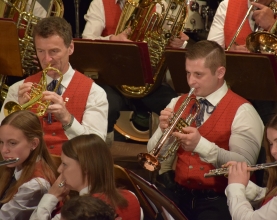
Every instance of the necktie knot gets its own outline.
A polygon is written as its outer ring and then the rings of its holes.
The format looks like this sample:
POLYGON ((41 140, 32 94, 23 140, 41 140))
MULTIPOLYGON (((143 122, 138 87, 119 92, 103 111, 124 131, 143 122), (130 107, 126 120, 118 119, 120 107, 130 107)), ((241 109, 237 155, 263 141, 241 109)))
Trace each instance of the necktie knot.
POLYGON ((215 106, 213 106, 207 99, 203 99, 201 98, 198 100, 200 105, 200 110, 196 118, 196 126, 198 127, 202 126, 201 125, 204 121, 204 116, 205 110, 207 114, 212 114, 214 112, 215 108, 215 106))
MULTIPOLYGON (((58 82, 58 80, 52 80, 52 82, 47 85, 47 90, 50 91, 54 91, 54 89, 55 89, 58 82)), ((61 84, 56 91, 57 94, 60 95, 61 95, 61 84)))

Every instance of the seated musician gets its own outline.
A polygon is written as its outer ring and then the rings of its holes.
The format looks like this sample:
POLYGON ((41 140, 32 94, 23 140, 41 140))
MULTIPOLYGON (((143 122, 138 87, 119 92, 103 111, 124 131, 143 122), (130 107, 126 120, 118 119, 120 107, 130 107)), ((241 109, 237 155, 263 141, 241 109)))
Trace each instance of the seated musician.
MULTIPOLYGON (((115 184, 114 175, 113 161, 111 153, 105 142, 98 136, 94 134, 82 135, 74 138, 64 143, 62 147, 61 161, 62 162, 58 169, 60 175, 47 194, 42 199, 37 208, 34 212, 30 219, 48 220, 51 213, 59 201, 62 201, 70 190, 79 191, 80 196, 87 194, 101 199, 114 208, 117 216, 123 219, 135 219, 133 220, 143 219, 143 216, 140 211, 140 205, 136 196, 131 191, 116 188, 115 184)), ((56 219, 60 219, 60 213, 53 218, 56 219)))
POLYGON ((63 206, 61 210, 61 219, 64 220, 74 220, 78 219, 87 220, 115 220, 115 216, 116 216, 114 209, 109 205, 103 201, 101 199, 89 196, 76 196, 66 202, 63 206))
POLYGON ((34 113, 25 110, 12 113, 3 120, 0 127, 0 147, 2 158, 5 160, 9 160, 19 158, 17 162, 11 164, 5 165, 5 168, 1 171, 0 188, 0 219, 6 220, 23 219, 28 219, 37 206, 44 193, 46 193, 56 179, 56 167, 47 149, 43 136, 43 131, 38 117, 34 113))
MULTIPOLYGON (((223 0, 220 4, 217 10, 212 23, 209 34, 207 39, 215 41, 220 44, 224 48, 228 48, 238 29, 247 13, 247 11, 251 4, 260 10, 254 10, 250 13, 242 27, 242 28, 229 50, 232 51, 245 52, 249 52, 246 46, 246 37, 258 28, 261 30, 264 30, 276 34, 276 27, 277 21, 275 20, 275 16, 277 4, 274 0, 259 0, 258 3, 252 3, 248 0, 223 0)), ((265 125, 269 121, 271 117, 277 113, 277 102, 273 101, 255 100, 251 100, 251 102, 259 114, 265 125)))
MULTIPOLYGON (((61 77, 56 71, 52 70, 47 71, 46 75, 47 87, 48 91, 42 91, 43 101, 50 101, 51 103, 42 119, 45 140, 49 151, 52 154, 61 155, 61 145, 67 140, 79 135, 94 133, 105 139, 107 131, 107 121, 108 103, 106 97, 105 91, 90 79, 72 68, 69 62, 69 56, 73 53, 74 49, 71 27, 63 18, 55 17, 49 17, 41 20, 34 26, 33 35, 37 56, 43 69, 45 69, 49 64, 53 67, 59 70, 62 74, 63 78, 60 85, 57 90, 57 94, 53 91, 57 82, 61 77)), ((4 117, 4 110, 5 104, 9 101, 13 101, 22 105, 30 101, 30 93, 33 83, 39 83, 43 72, 38 73, 30 76, 23 80, 16 83, 10 87, 0 115, 0 122, 4 117)))
MULTIPOLYGON (((233 220, 255 220, 253 219, 261 220, 272 220, 276 219, 277 213, 276 207, 277 203, 277 184, 276 167, 268 168, 268 180, 266 188, 262 188, 256 185, 249 180, 250 172, 248 167, 246 163, 236 162, 230 162, 226 164, 227 168, 229 165, 228 186, 226 192, 229 209, 233 220), (254 212, 252 205, 256 208, 254 212)), ((277 159, 277 115, 275 115, 269 122, 266 126, 264 135, 265 139, 264 140, 267 158, 269 163, 274 163, 277 159)))
MULTIPOLYGON (((172 191, 162 188, 160 189, 172 199, 189 219, 211 219, 216 220, 227 219, 231 219, 227 205, 227 199, 224 194, 224 190, 227 185, 227 180, 225 177, 219 178, 204 178, 204 173, 216 167, 220 167, 231 159, 235 161, 245 161, 250 164, 255 164, 259 153, 262 139, 263 129, 263 124, 259 116, 253 107, 243 98, 233 92, 228 88, 224 79, 226 68, 226 59, 224 50, 220 45, 213 41, 206 40, 197 42, 187 50, 185 64, 188 84, 191 88, 195 88, 194 94, 199 101, 201 107, 195 122, 189 126, 182 129, 183 133, 177 132, 172 133, 178 140, 177 162, 175 171, 175 182, 173 182, 172 191)), ((149 152, 153 149, 164 131, 169 125, 169 120, 172 116, 172 113, 177 111, 187 96, 187 94, 173 99, 161 113, 159 127, 149 141, 147 147, 149 152)), ((172 166, 170 158, 161 164, 159 180, 163 180, 164 185, 169 185, 170 175, 174 174, 172 171, 168 171, 172 166)), ((193 107, 191 103, 182 114, 183 119, 188 116, 193 107)))
MULTIPOLYGON (((154 91, 146 96, 142 97, 139 99, 127 99, 116 90, 109 86, 104 84, 99 85, 106 91, 109 104, 108 121, 108 127, 107 142, 110 147, 113 140, 113 134, 114 126, 120 115, 120 111, 131 109, 137 114, 144 115, 143 112, 154 112, 159 115, 161 110, 164 109, 167 104, 172 98, 177 97, 177 93, 166 83, 164 82, 154 91)), ((116 28, 121 14, 121 10, 124 4, 125 0, 116 0, 118 1, 110 0, 106 1, 100 0, 93 0, 90 5, 86 15, 84 16, 86 23, 82 36, 85 39, 94 39, 120 41, 128 41, 128 36, 131 30, 127 28, 126 30, 119 34, 115 35, 116 28)), ((175 38, 170 41, 170 46, 177 48, 184 48, 188 40, 188 36, 181 32, 179 37, 175 38)), ((158 3, 155 8, 158 13, 162 11, 161 7, 158 3)), ((163 0, 163 4, 167 5, 163 0)))

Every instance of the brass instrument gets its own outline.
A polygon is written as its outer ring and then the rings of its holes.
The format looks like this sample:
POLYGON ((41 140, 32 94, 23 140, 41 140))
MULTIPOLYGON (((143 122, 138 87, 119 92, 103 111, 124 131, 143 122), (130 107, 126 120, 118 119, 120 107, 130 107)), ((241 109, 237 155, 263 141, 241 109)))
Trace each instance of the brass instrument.
POLYGON ((20 158, 16 158, 14 159, 4 160, 0 161, 0 166, 6 165, 10 164, 15 163, 20 160, 18 159, 20 158))
POLYGON ((43 116, 45 113, 47 109, 50 104, 50 101, 43 101, 41 100, 43 96, 42 92, 46 91, 47 90, 47 86, 46 73, 50 70, 56 71, 59 74, 60 78, 53 91, 54 92, 56 92, 60 85, 63 78, 63 75, 60 70, 50 66, 50 63, 47 68, 45 68, 42 72, 42 76, 39 83, 33 83, 30 93, 30 95, 31 99, 26 103, 22 105, 20 105, 15 102, 11 101, 7 102, 4 106, 4 115, 6 116, 16 111, 28 109, 33 109, 33 110, 37 115, 38 116, 43 116))
MULTIPOLYGON (((218 176, 225 175, 223 176, 227 176, 228 174, 229 169, 227 168, 217 168, 219 169, 214 169, 209 171, 209 173, 205 173, 204 176, 206 178, 218 176)), ((250 171, 254 171, 258 170, 265 169, 277 166, 277 162, 272 162, 274 163, 267 163, 252 165, 248 165, 248 170, 250 171)))
POLYGON ((144 42, 148 43, 148 47, 153 75, 154 84, 146 84, 143 86, 138 87, 125 85, 117 86, 118 90, 126 97, 137 98, 143 97, 150 93, 158 87, 163 79, 166 69, 164 53, 165 48, 171 38, 178 37, 180 32, 184 30, 186 14, 186 4, 184 0, 169 0, 167 8, 160 0, 128 0, 125 4, 115 34, 123 32, 126 28, 131 27, 131 32, 128 38, 133 41, 140 42, 144 42), (162 13, 160 14, 154 11, 157 3, 162 7, 162 13))
POLYGON ((183 102, 178 110, 173 116, 169 123, 170 125, 164 132, 159 140, 153 149, 148 153, 141 153, 137 155, 140 165, 146 169, 150 171, 159 170, 161 165, 159 164, 172 155, 177 151, 178 147, 178 139, 171 134, 176 131, 183 133, 182 128, 185 127, 190 126, 195 119, 200 109, 200 105, 196 98, 190 98, 194 91, 192 87, 187 97, 183 102), (190 113, 184 121, 181 117, 188 105, 191 101, 195 101, 196 106, 194 114, 190 113))
MULTIPOLYGON (((64 9, 62 0, 39 0, 41 1, 33 0, 0 0, 0 17, 13 19, 15 21, 18 31, 19 42, 22 66, 24 75, 30 75, 36 72, 40 67, 38 63, 36 64, 33 62, 35 58, 36 54, 32 34, 34 25, 36 25, 38 21, 44 17, 54 16, 63 17, 64 9), (41 12, 36 12, 36 8, 38 3, 42 5, 46 12, 46 13, 42 15, 41 12)), ((8 91, 8 87, 5 83, 6 77, 0 77, 1 83, 0 81, 1 96, 0 100, 5 100, 8 91)))

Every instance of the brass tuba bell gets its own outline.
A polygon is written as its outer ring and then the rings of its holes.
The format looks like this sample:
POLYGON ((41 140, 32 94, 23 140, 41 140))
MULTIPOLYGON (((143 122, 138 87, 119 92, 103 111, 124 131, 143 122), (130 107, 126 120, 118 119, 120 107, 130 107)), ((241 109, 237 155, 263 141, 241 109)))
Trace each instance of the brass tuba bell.
POLYGON ((192 87, 187 97, 183 102, 178 110, 169 122, 170 126, 166 129, 157 143, 153 149, 148 153, 141 153, 137 155, 138 160, 140 165, 146 169, 150 171, 159 170, 161 166, 161 162, 165 161, 169 157, 173 155, 178 149, 178 141, 176 137, 172 136, 173 131, 177 131, 183 133, 182 128, 185 127, 190 126, 195 119, 200 109, 200 105, 197 99, 191 97, 194 91, 192 87), (181 118, 185 110, 191 101, 194 101, 196 106, 194 113, 193 112, 188 115, 185 120, 181 118))
POLYGON ((60 78, 53 91, 56 92, 60 85, 63 78, 63 73, 62 75, 61 71, 56 68, 50 66, 50 63, 47 68, 45 68, 42 72, 42 76, 39 83, 38 84, 34 83, 33 84, 31 88, 30 95, 31 99, 26 103, 22 105, 12 101, 7 102, 4 106, 4 115, 6 116, 16 111, 30 109, 38 116, 43 116, 45 113, 47 109, 50 104, 50 101, 42 101, 43 94, 42 93, 47 90, 47 87, 46 74, 49 70, 53 70, 59 74, 60 78))

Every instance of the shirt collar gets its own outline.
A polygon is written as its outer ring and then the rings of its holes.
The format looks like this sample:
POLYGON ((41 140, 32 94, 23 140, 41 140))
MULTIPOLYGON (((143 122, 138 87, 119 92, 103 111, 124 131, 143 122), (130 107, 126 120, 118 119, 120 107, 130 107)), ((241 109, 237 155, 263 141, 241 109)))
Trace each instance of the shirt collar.
POLYGON ((89 194, 89 187, 88 186, 84 188, 79 192, 80 197, 81 196, 87 194, 89 194))
POLYGON ((18 172, 16 167, 14 173, 14 176, 17 182, 20 177, 22 173, 23 169, 22 169, 19 171, 18 172))
POLYGON ((224 84, 217 90, 206 97, 197 97, 197 99, 204 98, 210 102, 213 106, 217 106, 217 105, 220 101, 226 94, 228 90, 228 88, 225 80, 224 83, 224 84))
MULTIPOLYGON (((68 86, 75 72, 75 71, 71 66, 69 63, 69 67, 66 73, 63 74, 63 79, 61 83, 62 86, 66 89, 68 86)), ((46 74, 47 85, 52 82, 53 79, 47 75, 46 74)), ((59 79, 60 78, 56 79, 59 80, 59 79)))

